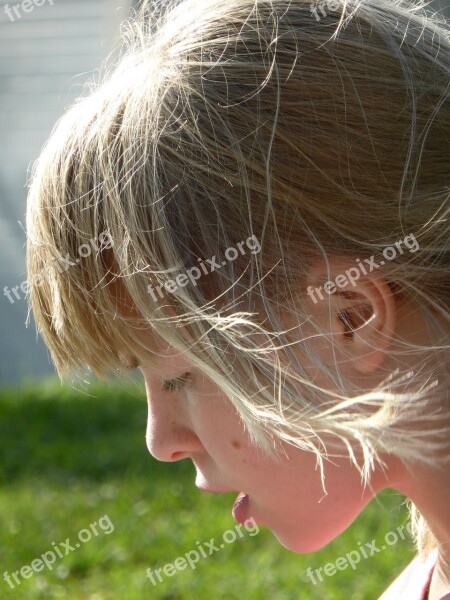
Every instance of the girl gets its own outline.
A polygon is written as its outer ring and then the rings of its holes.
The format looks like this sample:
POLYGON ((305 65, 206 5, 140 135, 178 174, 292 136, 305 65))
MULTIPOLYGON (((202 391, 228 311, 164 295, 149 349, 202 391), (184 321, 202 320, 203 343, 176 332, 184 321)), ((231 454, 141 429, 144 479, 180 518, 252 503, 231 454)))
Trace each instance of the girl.
POLYGON ((381 598, 439 600, 449 597, 450 571, 448 348, 449 318, 448 227, 448 143, 450 132, 447 91, 450 57, 447 25, 410 0, 343 0, 318 6, 306 0, 185 0, 162 5, 146 2, 124 29, 124 48, 117 65, 62 117, 35 166, 30 189, 27 219, 31 309, 61 376, 86 365, 100 377, 111 369, 141 368, 148 398, 147 446, 152 455, 163 462, 190 458, 196 467, 198 488, 213 493, 240 491, 232 513, 240 523, 250 518, 271 529, 283 546, 301 554, 319 550, 346 529, 375 495, 389 486, 411 499, 418 550, 417 558, 381 598))

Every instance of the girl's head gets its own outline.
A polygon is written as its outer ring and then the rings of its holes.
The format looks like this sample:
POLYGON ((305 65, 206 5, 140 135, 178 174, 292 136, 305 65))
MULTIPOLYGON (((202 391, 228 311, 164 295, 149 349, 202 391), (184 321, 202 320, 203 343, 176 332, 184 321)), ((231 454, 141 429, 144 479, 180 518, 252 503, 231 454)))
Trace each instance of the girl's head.
POLYGON ((399 477, 401 461, 444 462, 448 457, 448 433, 444 428, 444 358, 449 293, 446 215, 448 190, 446 152, 450 131, 446 95, 450 51, 445 25, 406 0, 340 0, 315 13, 310 0, 186 0, 163 7, 148 2, 124 28, 125 45, 118 64, 62 117, 34 168, 27 218, 31 310, 61 375, 86 364, 98 375, 139 362, 144 374, 149 402, 148 446, 161 461, 190 457, 197 467, 197 485, 218 491, 248 491, 256 519, 272 528, 287 547, 308 552, 326 544, 350 523, 372 496, 399 477), (160 389, 160 378, 174 380, 160 389))

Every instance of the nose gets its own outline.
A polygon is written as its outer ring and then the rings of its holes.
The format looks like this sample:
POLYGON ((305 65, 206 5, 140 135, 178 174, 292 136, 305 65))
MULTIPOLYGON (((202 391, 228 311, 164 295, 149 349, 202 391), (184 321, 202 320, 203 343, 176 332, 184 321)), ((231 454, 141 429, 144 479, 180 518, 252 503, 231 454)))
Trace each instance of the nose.
POLYGON ((192 427, 189 412, 182 404, 187 401, 180 395, 174 394, 170 397, 158 398, 156 394, 150 392, 149 386, 146 386, 147 390, 148 418, 147 418, 146 441, 147 447, 151 455, 156 459, 163 462, 171 462, 193 457, 204 449, 202 444, 192 427))

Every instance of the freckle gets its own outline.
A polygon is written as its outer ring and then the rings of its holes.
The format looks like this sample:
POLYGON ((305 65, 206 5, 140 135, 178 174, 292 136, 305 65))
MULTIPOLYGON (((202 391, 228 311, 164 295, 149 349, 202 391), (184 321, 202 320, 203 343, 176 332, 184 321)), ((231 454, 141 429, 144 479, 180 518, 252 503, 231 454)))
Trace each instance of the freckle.
POLYGON ((239 442, 237 441, 233 441, 232 444, 233 447, 237 449, 241 449, 239 448, 241 447, 239 442))

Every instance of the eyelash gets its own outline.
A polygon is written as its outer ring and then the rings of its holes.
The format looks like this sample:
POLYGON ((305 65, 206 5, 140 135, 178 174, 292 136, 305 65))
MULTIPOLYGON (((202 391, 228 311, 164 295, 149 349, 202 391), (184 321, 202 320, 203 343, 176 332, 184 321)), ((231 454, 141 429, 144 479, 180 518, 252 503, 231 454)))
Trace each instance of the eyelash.
POLYGON ((191 378, 191 373, 188 372, 172 380, 166 381, 162 387, 162 391, 166 391, 170 392, 177 391, 181 390, 191 378))

